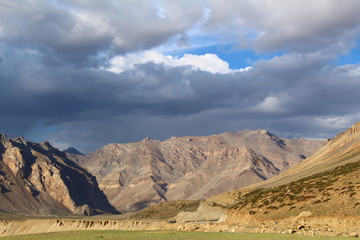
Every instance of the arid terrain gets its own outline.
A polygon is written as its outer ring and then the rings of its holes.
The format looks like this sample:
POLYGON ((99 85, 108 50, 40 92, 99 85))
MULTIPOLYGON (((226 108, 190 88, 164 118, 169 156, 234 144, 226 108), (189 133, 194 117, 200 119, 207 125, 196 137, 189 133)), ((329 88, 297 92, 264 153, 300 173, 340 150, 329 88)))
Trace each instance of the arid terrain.
POLYGON ((196 212, 181 213, 175 218, 181 221, 214 219, 214 216, 206 216, 206 212, 212 212, 210 208, 215 208, 219 213, 215 219, 226 219, 222 222, 227 226, 238 226, 234 228, 248 231, 271 232, 275 231, 292 233, 301 232, 305 234, 338 235, 358 235, 358 230, 360 207, 360 121, 347 130, 339 134, 313 155, 288 171, 266 181, 249 186, 239 190, 226 193, 208 199, 200 204, 196 212))
MULTIPOLYGON (((267 180, 255 183, 237 190, 224 193, 202 200, 165 201, 133 214, 115 215, 101 215, 77 219, 71 219, 67 217, 48 219, 30 219, 25 221, 9 220, 3 220, 0 224, 0 231, 2 236, 59 231, 88 230, 175 230, 179 231, 222 232, 284 233, 289 234, 336 236, 359 236, 360 190, 360 121, 353 126, 330 140, 311 156, 293 167, 267 180)), ((266 131, 261 130, 240 132, 234 134, 254 134, 285 149, 289 149, 293 141, 306 141, 302 139, 298 140, 285 140, 281 141, 266 131)), ((227 134, 205 137, 210 144, 229 141, 227 134)), ((2 136, 3 156, 7 156, 4 161, 9 161, 9 153, 5 154, 10 145, 19 140, 10 140, 2 136)), ((168 143, 147 139, 140 143, 156 152, 157 148, 151 146, 161 146, 168 143)), ((271 161, 269 156, 265 162, 277 169, 285 160, 277 161, 271 161)), ((78 154, 77 162, 88 161, 89 157, 78 154)), ((194 139, 189 143, 196 142, 199 149, 204 138, 194 139)), ((116 148, 123 154, 126 144, 116 148)), ((248 155, 250 147, 241 147, 248 155)), ((219 147, 223 157, 227 151, 219 147)), ((279 150, 276 156, 282 156, 283 152, 279 150)), ((188 147, 189 141, 181 138, 182 141, 188 141, 184 145, 188 147)), ((113 153, 112 158, 116 159, 117 155, 113 153)), ((204 143, 203 148, 210 145, 204 143)), ((260 154, 250 155, 252 158, 260 154)), ((261 150, 260 144, 256 150, 261 150)), ((198 170, 203 169, 199 165, 198 170)), ((115 147, 113 144, 108 146, 115 147)))
POLYGON ((93 153, 86 155, 68 153, 68 157, 72 159, 95 175, 99 183, 99 188, 103 190, 112 205, 122 212, 136 211, 159 202, 178 200, 195 200, 204 199, 218 194, 237 189, 271 178, 299 163, 312 154, 318 149, 325 144, 326 140, 286 139, 277 137, 265 130, 244 130, 203 137, 174 137, 165 141, 160 141, 147 138, 140 142, 124 144, 110 144, 93 153))
POLYGON ((66 240, 120 239, 183 240, 322 239, 360 237, 360 121, 360 4, 359 0, 65 0, 0 0, 0 240, 39 240, 43 239, 66 240))

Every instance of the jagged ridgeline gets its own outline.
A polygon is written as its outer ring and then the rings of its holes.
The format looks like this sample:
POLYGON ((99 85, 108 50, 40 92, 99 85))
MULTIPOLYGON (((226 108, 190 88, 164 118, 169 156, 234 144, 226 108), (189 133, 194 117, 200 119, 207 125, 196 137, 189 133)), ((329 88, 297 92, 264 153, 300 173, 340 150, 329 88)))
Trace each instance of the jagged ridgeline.
POLYGON ((124 144, 110 144, 89 155, 73 154, 69 153, 68 156, 95 175, 99 182, 100 187, 113 205, 120 211, 136 211, 159 202, 178 200, 197 200, 206 198, 268 179, 277 175, 302 161, 326 143, 326 140, 286 139, 277 137, 265 130, 245 130, 202 137, 174 137, 165 141, 160 141, 148 138, 140 142, 124 144))
POLYGON ((22 138, 9 139, 4 135, 0 134, 0 212, 9 213, 38 214, 42 215, 57 214, 81 214, 90 215, 102 212, 111 213, 118 213, 115 209, 108 201, 105 195, 99 188, 95 177, 91 174, 67 158, 66 154, 52 147, 48 142, 40 143, 27 142, 22 138))

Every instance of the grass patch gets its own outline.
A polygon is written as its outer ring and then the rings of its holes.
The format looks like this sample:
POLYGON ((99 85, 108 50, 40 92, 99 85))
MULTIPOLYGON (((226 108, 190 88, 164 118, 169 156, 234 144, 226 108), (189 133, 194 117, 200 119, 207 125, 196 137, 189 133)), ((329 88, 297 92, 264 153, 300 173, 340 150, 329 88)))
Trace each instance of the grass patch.
MULTIPOLYGON (((338 181, 340 177, 360 169, 360 162, 356 162, 354 163, 349 163, 331 170, 315 174, 277 187, 257 189, 244 195, 239 196, 239 201, 229 208, 239 210, 245 207, 258 208, 265 206, 269 209, 275 210, 281 208, 308 201, 315 198, 320 193, 327 198, 331 195, 328 191, 332 190, 337 191, 332 186, 338 181)), ((351 186, 345 186, 340 189, 340 193, 352 197, 356 194, 355 190, 356 186, 350 184, 354 182, 348 182, 346 183, 351 186)), ((317 200, 312 203, 320 203, 321 201, 317 200)), ((321 202, 329 202, 328 198, 321 202)))
POLYGON ((214 233, 192 232, 164 231, 77 231, 73 232, 64 232, 50 233, 27 235, 23 236, 3 237, 0 239, 5 240, 46 240, 50 239, 55 240, 129 240, 147 239, 156 240, 204 240, 202 239, 211 240, 273 240, 310 239, 314 240, 321 239, 349 239, 345 237, 335 237, 313 236, 305 236, 285 234, 272 234, 266 233, 262 234, 258 233, 214 233))

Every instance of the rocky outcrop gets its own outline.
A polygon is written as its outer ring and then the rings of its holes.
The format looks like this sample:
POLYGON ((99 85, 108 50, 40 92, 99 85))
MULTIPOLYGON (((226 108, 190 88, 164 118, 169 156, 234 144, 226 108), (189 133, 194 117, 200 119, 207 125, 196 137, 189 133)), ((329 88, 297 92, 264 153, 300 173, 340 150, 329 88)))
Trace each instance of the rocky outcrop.
POLYGON ((97 177, 100 187, 114 206, 121 211, 135 211, 158 202, 174 200, 186 200, 201 199, 246 186, 270 178, 295 165, 302 161, 323 145, 326 141, 299 139, 285 139, 277 137, 265 130, 245 130, 204 137, 173 137, 165 141, 158 141, 150 138, 146 138, 140 142, 124 144, 110 144, 93 153, 83 156, 68 154, 69 157, 87 169, 97 177))
POLYGON ((95 212, 110 212, 115 213, 116 211, 110 204, 104 194, 99 188, 95 177, 85 170, 67 158, 64 153, 52 147, 48 142, 38 143, 27 142, 22 138, 9 139, 4 135, 0 135, 0 183, 1 187, 0 200, 0 211, 19 213, 38 214, 69 213, 81 214, 85 212, 88 214, 95 212))

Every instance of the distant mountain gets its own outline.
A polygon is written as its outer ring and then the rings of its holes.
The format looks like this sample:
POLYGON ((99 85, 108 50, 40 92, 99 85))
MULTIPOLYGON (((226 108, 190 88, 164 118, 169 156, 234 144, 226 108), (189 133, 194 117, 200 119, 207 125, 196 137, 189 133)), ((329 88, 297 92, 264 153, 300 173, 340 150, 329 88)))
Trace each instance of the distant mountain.
POLYGON ((111 205, 104 194, 99 188, 95 177, 72 161, 68 159, 64 153, 52 147, 48 142, 40 143, 27 142, 22 138, 9 139, 4 135, 0 133, 0 212, 47 215, 52 214, 67 214, 72 213, 90 215, 97 212, 117 213, 117 212, 111 205))
POLYGON ((140 142, 124 144, 110 144, 89 155, 81 156, 68 154, 69 158, 79 163, 97 177, 100 187, 114 206, 121 211, 135 211, 156 203, 173 200, 183 200, 204 199, 228 191, 236 189, 271 178, 299 163, 312 154, 326 142, 321 140, 291 139, 285 139, 277 137, 265 130, 245 130, 204 137, 174 137, 165 141, 159 141, 147 138, 140 142))
POLYGON ((360 213, 360 121, 353 126, 335 137, 313 155, 299 164, 285 172, 268 180, 235 191, 229 192, 207 199, 206 204, 210 206, 220 206, 227 211, 228 216, 227 223, 234 224, 246 223, 255 225, 262 221, 286 222, 288 227, 298 224, 299 216, 311 216, 307 223, 309 230, 323 231, 330 226, 338 231, 351 231, 344 229, 352 227, 356 230, 358 225, 356 226, 360 213), (357 220, 345 220, 345 217, 356 218, 357 220), (343 224, 337 220, 343 219, 343 224))
POLYGON ((85 155, 79 151, 75 148, 71 147, 70 147, 67 149, 63 151, 66 153, 77 155, 85 155))

